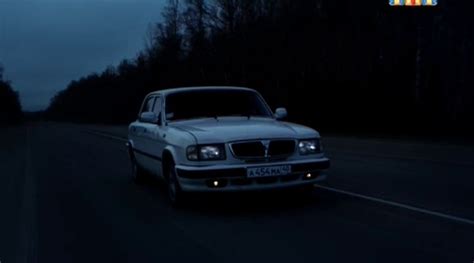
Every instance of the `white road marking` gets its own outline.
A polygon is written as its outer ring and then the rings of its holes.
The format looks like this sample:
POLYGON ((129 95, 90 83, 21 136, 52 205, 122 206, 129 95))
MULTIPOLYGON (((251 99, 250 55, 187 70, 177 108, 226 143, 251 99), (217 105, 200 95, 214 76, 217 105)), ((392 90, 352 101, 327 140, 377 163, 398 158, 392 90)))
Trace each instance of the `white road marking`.
MULTIPOLYGON (((361 156, 377 158, 382 159, 394 159, 406 161, 427 162, 441 164, 446 164, 462 166, 466 166, 470 167, 474 166, 474 164, 460 161, 446 160, 437 160, 418 157, 403 156, 386 154, 382 154, 376 153, 378 154, 365 153, 361 152, 345 151, 332 150, 327 153, 329 154, 333 153, 338 154, 355 155, 354 156, 362 157, 361 156)), ((340 159, 342 158, 337 158, 340 159)))
POLYGON ((474 220, 464 218, 447 214, 426 209, 409 205, 387 200, 360 194, 351 192, 330 187, 320 185, 316 184, 315 187, 318 188, 338 193, 355 197, 392 206, 402 208, 413 211, 425 214, 442 218, 457 222, 463 223, 471 225, 474 225, 474 220))
POLYGON ((127 142, 128 140, 125 138, 108 134, 109 133, 105 133, 93 130, 88 130, 87 132, 91 134, 92 134, 116 140, 123 142, 127 142))

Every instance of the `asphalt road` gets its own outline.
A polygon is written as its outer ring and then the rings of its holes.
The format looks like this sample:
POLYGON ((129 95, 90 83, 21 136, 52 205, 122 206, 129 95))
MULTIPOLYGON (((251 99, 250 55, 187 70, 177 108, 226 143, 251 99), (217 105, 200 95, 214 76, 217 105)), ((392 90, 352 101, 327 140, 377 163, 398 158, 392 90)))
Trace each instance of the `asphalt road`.
POLYGON ((325 147, 333 162, 329 180, 316 188, 311 195, 306 196, 291 192, 195 196, 187 207, 176 210, 169 205, 162 182, 153 179, 146 185, 134 185, 129 178, 130 167, 123 141, 124 129, 44 123, 0 130, 0 263, 21 262, 295 262, 474 262, 474 148, 440 143, 423 144, 415 142, 329 137, 325 140, 325 147))

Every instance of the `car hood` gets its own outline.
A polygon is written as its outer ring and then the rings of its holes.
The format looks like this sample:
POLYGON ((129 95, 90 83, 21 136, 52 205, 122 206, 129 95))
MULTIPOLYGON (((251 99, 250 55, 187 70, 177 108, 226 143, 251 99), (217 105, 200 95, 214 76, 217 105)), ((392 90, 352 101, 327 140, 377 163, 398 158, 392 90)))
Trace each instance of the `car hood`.
POLYGON ((199 144, 210 143, 222 143, 241 140, 265 139, 288 138, 319 138, 319 133, 313 129, 300 125, 292 123, 278 121, 274 119, 264 118, 251 118, 243 117, 233 118, 235 117, 223 118, 220 117, 216 119, 212 118, 195 120, 183 121, 171 123, 170 126, 189 132, 194 136, 199 144))

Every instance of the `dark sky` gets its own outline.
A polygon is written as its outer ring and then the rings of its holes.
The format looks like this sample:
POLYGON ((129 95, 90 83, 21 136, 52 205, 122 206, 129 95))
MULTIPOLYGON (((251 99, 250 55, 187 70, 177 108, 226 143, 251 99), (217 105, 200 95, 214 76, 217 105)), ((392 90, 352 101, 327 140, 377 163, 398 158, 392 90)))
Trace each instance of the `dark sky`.
POLYGON ((134 58, 144 46, 146 33, 150 24, 158 22, 165 0, 0 0, 0 62, 5 68, 5 76, 19 92, 24 110, 37 110, 44 109, 57 91, 64 89, 71 80, 76 79, 93 72, 100 72, 109 65, 117 65, 123 58, 134 58))

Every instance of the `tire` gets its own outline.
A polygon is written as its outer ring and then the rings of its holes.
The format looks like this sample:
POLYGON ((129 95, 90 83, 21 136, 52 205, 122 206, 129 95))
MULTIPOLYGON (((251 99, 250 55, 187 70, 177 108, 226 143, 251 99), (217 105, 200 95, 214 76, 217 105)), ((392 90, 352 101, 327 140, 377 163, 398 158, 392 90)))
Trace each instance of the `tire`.
POLYGON ((314 184, 308 184, 310 185, 305 185, 300 187, 299 191, 303 194, 309 195, 313 193, 315 190, 314 184))
POLYGON ((305 185, 300 187, 298 190, 298 194, 300 198, 308 199, 312 197, 314 193, 315 189, 314 185, 312 184, 308 184, 310 185, 305 185))
POLYGON ((314 192, 315 189, 313 184, 308 184, 310 185, 304 185, 300 186, 290 189, 290 191, 292 194, 294 196, 298 198, 308 198, 312 196, 314 192))
POLYGON ((177 177, 176 169, 174 164, 168 164, 169 166, 167 170, 168 175, 167 173, 166 179, 168 195, 170 201, 173 207, 180 207, 184 205, 186 200, 186 195, 182 190, 179 184, 177 177))
POLYGON ((130 157, 132 169, 131 170, 131 178, 134 183, 138 184, 142 184, 146 182, 146 173, 144 169, 139 166, 133 154, 130 149, 130 157))

